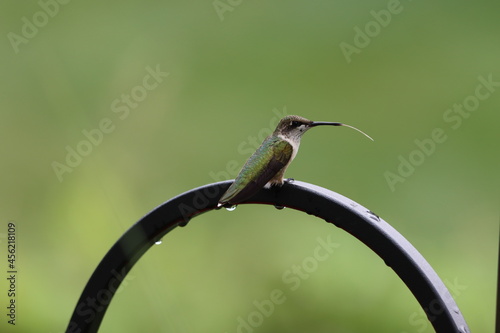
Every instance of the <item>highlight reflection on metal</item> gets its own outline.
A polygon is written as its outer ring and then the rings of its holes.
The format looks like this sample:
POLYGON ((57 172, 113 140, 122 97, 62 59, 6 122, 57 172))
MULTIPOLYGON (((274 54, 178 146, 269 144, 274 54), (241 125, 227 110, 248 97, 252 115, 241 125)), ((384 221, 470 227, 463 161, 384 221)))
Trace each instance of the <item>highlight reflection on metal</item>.
MULTIPOLYGON (((263 189, 248 201, 241 204, 255 203, 292 208, 318 217, 343 229, 362 242, 380 256, 401 278, 417 299, 437 332, 453 332, 466 333, 470 332, 466 322, 446 287, 432 268, 417 250, 400 234, 386 222, 370 210, 339 194, 314 185, 298 181, 294 181, 279 188, 263 189)), ((203 186, 186 192, 169 200, 146 215, 128 230, 113 246, 101 261, 85 287, 77 304, 67 329, 67 333, 88 333, 97 332, 109 304, 124 277, 145 252, 171 230, 179 226, 185 226, 193 217, 216 208, 219 198, 227 189, 233 181, 224 181, 203 186), (89 308, 88 299, 95 301, 91 315, 85 310, 89 308)))

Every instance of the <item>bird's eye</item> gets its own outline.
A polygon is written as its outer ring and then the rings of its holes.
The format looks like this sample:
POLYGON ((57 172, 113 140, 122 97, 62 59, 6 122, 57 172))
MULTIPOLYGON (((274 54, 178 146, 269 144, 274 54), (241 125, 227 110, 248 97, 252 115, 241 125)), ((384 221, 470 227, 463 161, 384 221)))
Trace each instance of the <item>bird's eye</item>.
POLYGON ((301 122, 297 121, 292 121, 291 124, 292 127, 299 127, 301 124, 301 122))

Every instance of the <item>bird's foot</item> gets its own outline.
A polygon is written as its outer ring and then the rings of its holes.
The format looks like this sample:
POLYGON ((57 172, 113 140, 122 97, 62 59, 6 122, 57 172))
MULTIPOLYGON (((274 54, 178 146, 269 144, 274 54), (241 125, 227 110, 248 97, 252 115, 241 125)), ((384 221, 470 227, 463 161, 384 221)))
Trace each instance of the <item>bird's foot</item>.
POLYGON ((237 205, 229 203, 218 203, 215 209, 218 210, 222 208, 224 208, 229 211, 233 211, 236 207, 237 205))
POLYGON ((296 180, 293 178, 286 178, 288 179, 284 179, 284 183, 289 184, 294 182, 296 180))

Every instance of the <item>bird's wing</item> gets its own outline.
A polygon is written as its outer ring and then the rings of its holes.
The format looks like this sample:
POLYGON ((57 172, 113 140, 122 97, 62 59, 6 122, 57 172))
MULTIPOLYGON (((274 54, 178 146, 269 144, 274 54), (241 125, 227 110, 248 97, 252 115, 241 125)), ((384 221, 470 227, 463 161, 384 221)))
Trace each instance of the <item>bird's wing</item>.
POLYGON ((284 167, 287 165, 291 158, 293 151, 293 147, 287 141, 275 138, 271 144, 261 145, 253 155, 249 158, 233 183, 219 201, 220 204, 232 204, 240 202, 250 197, 260 190, 267 183, 284 167))

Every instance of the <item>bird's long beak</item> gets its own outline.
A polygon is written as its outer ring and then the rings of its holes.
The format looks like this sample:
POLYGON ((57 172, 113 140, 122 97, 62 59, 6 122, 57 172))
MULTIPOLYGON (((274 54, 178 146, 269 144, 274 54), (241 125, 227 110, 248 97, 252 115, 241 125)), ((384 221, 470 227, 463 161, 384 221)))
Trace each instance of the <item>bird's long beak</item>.
POLYGON ((311 127, 320 126, 324 125, 337 126, 342 126, 351 128, 361 133, 371 140, 374 141, 371 137, 362 131, 352 126, 345 124, 337 122, 313 122, 308 126, 311 127))

